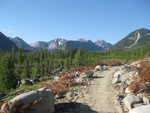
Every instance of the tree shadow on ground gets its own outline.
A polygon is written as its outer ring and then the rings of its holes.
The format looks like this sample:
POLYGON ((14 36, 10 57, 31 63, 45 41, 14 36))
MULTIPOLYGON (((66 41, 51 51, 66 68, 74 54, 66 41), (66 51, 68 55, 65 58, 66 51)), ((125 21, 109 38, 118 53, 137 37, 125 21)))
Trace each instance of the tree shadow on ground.
POLYGON ((87 105, 79 103, 73 102, 69 103, 64 103, 56 104, 55 107, 55 113, 99 113, 93 110, 87 105))
POLYGON ((113 112, 98 112, 91 109, 91 107, 85 104, 73 102, 69 103, 60 103, 55 105, 55 112, 53 113, 115 113, 113 112))
POLYGON ((104 78, 104 76, 94 76, 91 78, 96 79, 104 78))

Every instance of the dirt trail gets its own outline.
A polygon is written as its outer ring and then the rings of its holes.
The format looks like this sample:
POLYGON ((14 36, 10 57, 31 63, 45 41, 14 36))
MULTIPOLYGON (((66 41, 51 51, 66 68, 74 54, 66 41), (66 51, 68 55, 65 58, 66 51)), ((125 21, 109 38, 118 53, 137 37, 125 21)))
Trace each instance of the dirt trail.
POLYGON ((75 102, 69 103, 71 102, 67 103, 58 104, 56 107, 57 110, 56 113, 122 113, 122 111, 120 105, 117 103, 116 94, 119 91, 114 90, 112 86, 112 76, 114 73, 119 67, 113 67, 109 69, 109 70, 101 72, 95 72, 94 77, 95 75, 94 80, 92 80, 90 81, 90 85, 86 88, 86 92, 85 90, 81 91, 82 92, 84 96, 79 97, 75 102))
POLYGON ((112 86, 112 76, 115 71, 118 67, 113 67, 106 71, 102 72, 96 72, 94 76, 96 76, 96 78, 90 83, 93 84, 89 86, 89 88, 88 92, 84 97, 79 99, 78 102, 88 105, 94 112, 93 113, 122 113, 121 108, 119 108, 119 104, 118 106, 116 102, 115 102, 116 100, 115 91, 112 86))

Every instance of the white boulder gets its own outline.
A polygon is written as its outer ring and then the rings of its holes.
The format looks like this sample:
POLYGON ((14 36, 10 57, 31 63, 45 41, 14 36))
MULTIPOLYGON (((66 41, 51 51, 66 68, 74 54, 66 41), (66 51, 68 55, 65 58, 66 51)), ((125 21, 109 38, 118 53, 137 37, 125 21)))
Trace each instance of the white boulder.
POLYGON ((95 67, 95 71, 103 71, 108 70, 108 66, 105 65, 101 66, 102 65, 98 65, 95 67))
POLYGON ((125 105, 129 110, 132 109, 134 104, 137 104, 142 102, 142 99, 140 97, 133 95, 128 94, 123 100, 123 101, 125 105))
POLYGON ((150 113, 150 105, 142 105, 144 106, 137 107, 129 111, 129 113, 150 113))
POLYGON ((120 71, 116 71, 118 72, 115 72, 113 76, 112 83, 115 84, 119 82, 120 82, 120 78, 122 74, 122 72, 120 71))
POLYGON ((95 71, 102 71, 102 66, 101 65, 97 65, 95 68, 95 71))
POLYGON ((54 113, 54 97, 52 92, 51 89, 43 88, 36 90, 25 93, 22 94, 17 96, 11 100, 9 101, 8 102, 8 106, 3 106, 1 110, 2 111, 9 111, 11 113, 16 113, 18 110, 22 112, 23 113, 54 113))

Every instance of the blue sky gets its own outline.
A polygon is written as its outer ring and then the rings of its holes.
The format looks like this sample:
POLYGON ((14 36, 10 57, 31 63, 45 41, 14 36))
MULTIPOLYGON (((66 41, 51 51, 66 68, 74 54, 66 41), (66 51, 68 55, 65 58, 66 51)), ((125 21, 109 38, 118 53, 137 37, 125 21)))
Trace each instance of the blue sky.
POLYGON ((76 39, 83 38, 95 41, 98 40, 105 40, 112 43, 115 43, 121 39, 125 36, 130 32, 141 27, 150 28, 150 0, 0 0, 0 31, 4 33, 9 36, 18 36, 22 38, 29 43, 40 40, 44 41, 48 41, 55 38, 76 39))

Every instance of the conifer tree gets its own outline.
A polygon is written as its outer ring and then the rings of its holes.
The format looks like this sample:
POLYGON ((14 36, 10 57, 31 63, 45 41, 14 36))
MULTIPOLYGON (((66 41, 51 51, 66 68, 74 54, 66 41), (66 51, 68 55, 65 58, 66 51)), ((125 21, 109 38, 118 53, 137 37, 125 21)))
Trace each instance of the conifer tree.
POLYGON ((21 78, 26 79, 30 78, 31 76, 31 69, 29 63, 29 61, 27 59, 24 63, 24 66, 22 71, 21 78))
POLYGON ((10 55, 6 54, 8 55, 6 55, 1 59, 0 64, 0 90, 2 91, 6 91, 12 88, 15 88, 17 85, 17 78, 14 71, 14 63, 10 55))

